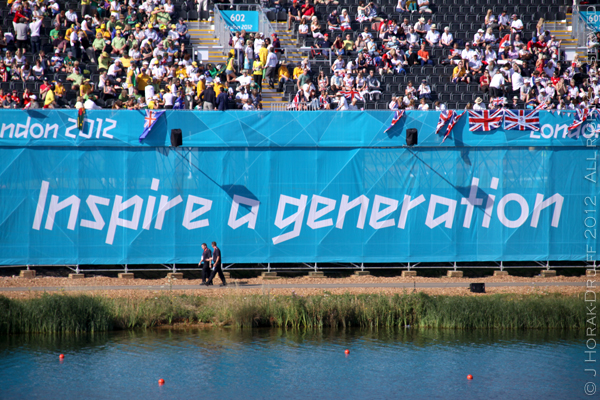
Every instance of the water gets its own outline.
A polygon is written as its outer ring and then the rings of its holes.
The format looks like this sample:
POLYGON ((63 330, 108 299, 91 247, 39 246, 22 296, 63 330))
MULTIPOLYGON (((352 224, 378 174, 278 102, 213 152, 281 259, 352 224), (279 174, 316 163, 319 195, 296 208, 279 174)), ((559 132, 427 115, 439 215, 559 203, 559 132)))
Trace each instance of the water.
POLYGON ((392 332, 355 330, 300 333, 281 330, 258 330, 210 329, 206 330, 158 330, 105 333, 79 336, 19 335, 0 338, 0 399, 218 399, 397 399, 401 398, 456 399, 561 399, 584 398, 583 387, 590 375, 584 373, 584 332, 531 331, 527 332, 412 330, 392 332), (160 377, 167 382, 161 388, 157 382, 160 377), (475 376, 471 382, 465 378, 468 374, 475 376), (66 354, 62 363, 57 356, 66 354))

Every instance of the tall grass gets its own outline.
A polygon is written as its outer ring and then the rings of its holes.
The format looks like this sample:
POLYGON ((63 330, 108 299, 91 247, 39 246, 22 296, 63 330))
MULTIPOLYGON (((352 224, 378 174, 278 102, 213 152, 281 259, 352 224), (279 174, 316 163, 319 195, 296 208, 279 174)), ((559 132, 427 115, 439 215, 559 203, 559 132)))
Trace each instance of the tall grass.
POLYGON ((110 308, 100 299, 88 296, 71 296, 49 295, 45 294, 41 297, 27 300, 12 300, 0 295, 0 333, 57 333, 72 332, 77 333, 103 331, 109 330, 113 328, 110 308))
POLYGON ((582 329, 585 324, 585 303, 581 297, 554 294, 468 296, 432 296, 422 293, 397 295, 321 295, 309 296, 235 295, 218 298, 194 296, 161 296, 149 299, 110 299, 86 296, 45 295, 38 299, 14 300, 0 297, 0 333, 45 332, 88 332, 118 329, 146 328, 166 324, 199 322, 242 327, 325 328, 361 327, 365 328, 388 327, 430 327, 454 329, 582 329))

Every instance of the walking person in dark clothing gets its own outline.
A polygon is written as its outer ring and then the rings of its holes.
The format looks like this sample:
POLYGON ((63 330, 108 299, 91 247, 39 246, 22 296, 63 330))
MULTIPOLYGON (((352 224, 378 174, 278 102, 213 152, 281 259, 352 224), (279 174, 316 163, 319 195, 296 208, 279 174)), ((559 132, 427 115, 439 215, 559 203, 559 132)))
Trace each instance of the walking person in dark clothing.
POLYGON ((225 279, 222 269, 222 265, 221 254, 220 250, 217 246, 216 242, 213 241, 212 244, 213 249, 212 260, 213 264, 212 271, 209 281, 204 285, 211 285, 214 278, 218 273, 220 279, 221 279, 222 283, 220 286, 227 286, 225 279))
POLYGON ((221 86, 220 91, 220 92, 217 97, 216 102, 217 107, 219 111, 223 111, 227 110, 228 101, 228 97, 226 92, 224 88, 222 87, 221 86))
POLYGON ((203 254, 199 264, 198 265, 202 265, 202 283, 204 284, 210 277, 211 272, 210 270, 210 266, 212 255, 212 254, 211 250, 207 247, 206 243, 202 243, 203 254))
POLYGON ((203 102, 203 110, 206 111, 213 111, 215 106, 216 100, 216 95, 213 86, 213 82, 209 83, 207 88, 201 93, 200 97, 200 101, 203 102))

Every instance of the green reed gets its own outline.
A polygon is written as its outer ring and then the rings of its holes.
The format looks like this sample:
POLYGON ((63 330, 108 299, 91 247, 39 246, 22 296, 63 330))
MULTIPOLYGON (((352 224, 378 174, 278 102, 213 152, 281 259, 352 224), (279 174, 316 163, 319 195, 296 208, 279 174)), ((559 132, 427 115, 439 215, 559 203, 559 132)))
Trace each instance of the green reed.
POLYGON ((204 323, 242 327, 275 327, 320 329, 326 327, 336 328, 355 327, 369 328, 388 327, 428 327, 454 329, 581 329, 585 326, 586 305, 582 297, 554 294, 463 296, 433 296, 422 293, 387 295, 332 295, 326 294, 309 296, 229 295, 220 298, 182 295, 165 295, 144 299, 111 299, 81 295, 44 295, 40 298, 25 300, 13 300, 0 296, 0 333, 53 332, 90 332, 114 329, 146 328, 177 323, 204 323))

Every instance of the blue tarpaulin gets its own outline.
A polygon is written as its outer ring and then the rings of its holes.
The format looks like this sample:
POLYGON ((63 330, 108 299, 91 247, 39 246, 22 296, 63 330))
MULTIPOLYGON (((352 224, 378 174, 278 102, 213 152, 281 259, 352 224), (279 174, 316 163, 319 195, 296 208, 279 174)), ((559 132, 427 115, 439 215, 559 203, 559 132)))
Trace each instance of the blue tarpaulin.
POLYGON ((439 112, 408 112, 388 133, 382 133, 390 124, 393 112, 205 112, 167 111, 141 145, 137 139, 143 130, 144 113, 133 111, 89 111, 83 131, 77 131, 75 111, 2 111, 0 138, 0 264, 87 264, 198 263, 202 242, 218 241, 225 262, 413 262, 547 260, 586 260, 586 245, 597 249, 594 214, 598 192, 595 170, 595 121, 591 120, 578 130, 566 132, 573 115, 542 113, 540 132, 503 131, 469 132, 467 120, 458 123, 448 140, 441 146, 441 135, 434 134, 439 112), (168 147, 171 128, 183 129, 183 148, 168 147), (415 127, 419 132, 419 145, 405 147, 405 129, 415 127))

